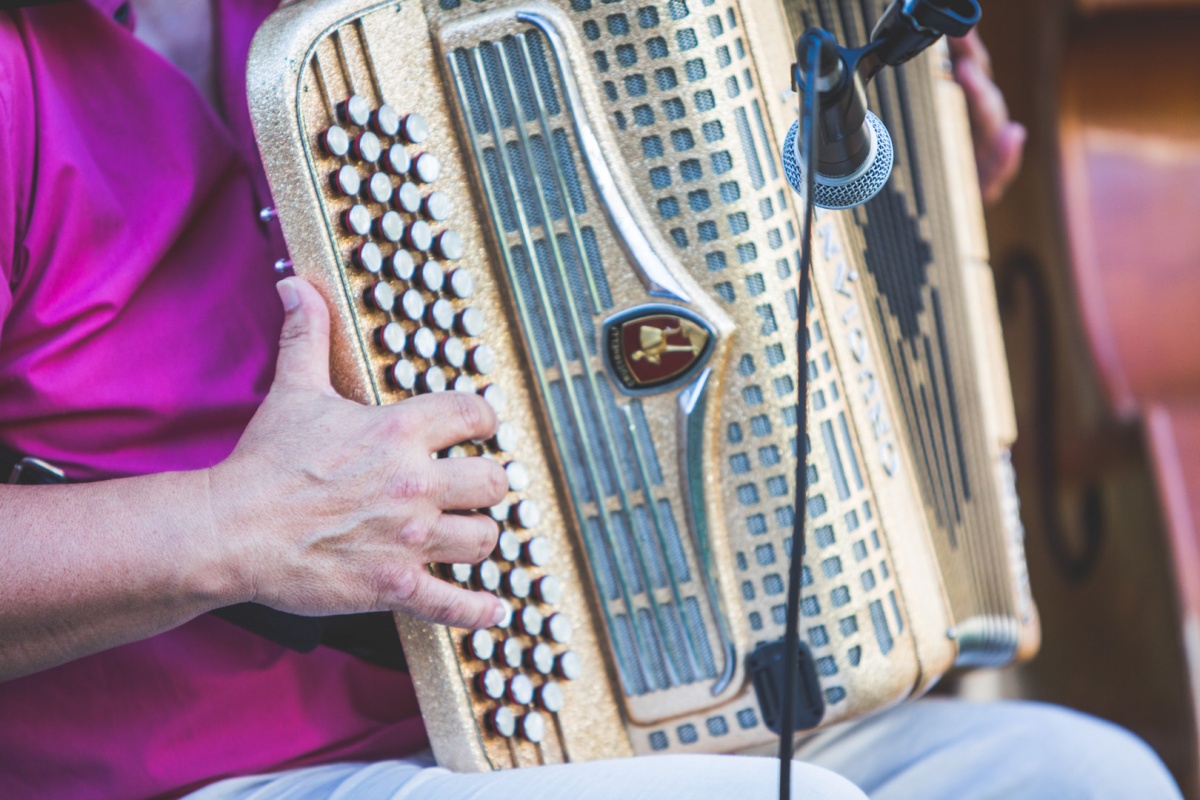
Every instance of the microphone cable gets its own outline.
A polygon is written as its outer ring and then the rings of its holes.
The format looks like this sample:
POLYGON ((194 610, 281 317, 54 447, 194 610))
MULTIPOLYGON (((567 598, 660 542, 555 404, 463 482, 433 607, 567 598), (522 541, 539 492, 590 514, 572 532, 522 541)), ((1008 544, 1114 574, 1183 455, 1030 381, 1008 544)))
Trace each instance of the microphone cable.
POLYGON ((787 620, 784 644, 784 661, 779 753, 779 800, 791 800, 791 767, 794 745, 795 712, 800 650, 799 627, 801 611, 800 602, 807 513, 807 434, 809 381, 808 360, 808 315, 812 273, 815 170, 820 137, 815 134, 820 112, 820 92, 815 88, 824 49, 836 46, 831 35, 823 31, 810 31, 805 33, 798 48, 801 63, 797 63, 797 73, 803 73, 804 103, 800 117, 805 165, 803 202, 804 206, 799 273, 799 325, 797 333, 798 365, 798 425, 794 501, 795 507, 786 604, 787 620))

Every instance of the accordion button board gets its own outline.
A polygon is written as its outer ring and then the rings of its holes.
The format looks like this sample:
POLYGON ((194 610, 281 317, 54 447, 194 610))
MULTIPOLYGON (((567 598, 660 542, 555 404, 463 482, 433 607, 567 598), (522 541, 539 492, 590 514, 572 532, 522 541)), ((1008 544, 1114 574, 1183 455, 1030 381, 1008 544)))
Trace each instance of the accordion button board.
MULTIPOLYGON (((783 636, 786 563, 791 553, 795 462, 803 447, 809 459, 802 631, 814 654, 826 724, 872 712, 919 693, 954 664, 1001 664, 1016 657, 1023 624, 1020 543, 1012 536, 1014 509, 1002 503, 1004 439, 965 405, 985 402, 980 375, 967 370, 932 381, 924 362, 973 359, 975 340, 949 322, 909 352, 901 376, 887 311, 871 293, 904 275, 879 276, 864 259, 860 226, 853 215, 821 215, 805 364, 812 386, 810 431, 798 431, 799 209, 781 174, 775 133, 792 122, 766 89, 790 63, 788 18, 820 11, 820 3, 719 0, 509 2, 505 0, 301 0, 273 14, 254 40, 248 82, 255 128, 296 272, 322 290, 332 314, 331 369, 338 391, 364 403, 394 403, 420 392, 479 392, 503 420, 493 439, 453 446, 438 457, 486 457, 504 465, 511 491, 487 513, 502 528, 495 553, 480 564, 431 565, 444 580, 500 596, 508 613, 492 630, 467 632, 396 618, 435 755, 453 770, 498 769, 657 752, 738 751, 773 740, 746 666, 755 651, 783 636)), ((972 292, 949 257, 938 287, 946 303, 972 292)), ((972 308, 995 316, 985 297, 972 308)))

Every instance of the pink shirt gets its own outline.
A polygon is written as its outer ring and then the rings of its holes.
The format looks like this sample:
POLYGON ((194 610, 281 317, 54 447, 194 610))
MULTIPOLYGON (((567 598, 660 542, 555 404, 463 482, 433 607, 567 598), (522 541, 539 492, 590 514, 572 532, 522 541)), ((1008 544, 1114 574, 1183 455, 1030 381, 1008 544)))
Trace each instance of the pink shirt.
MULTIPOLYGON (((142 44, 112 18, 116 1, 44 5, 0 17, 0 443, 63 465, 70 477, 89 480, 209 466, 227 456, 270 384, 281 317, 271 265, 286 252, 277 230, 256 220, 268 196, 246 110, 244 70, 249 41, 275 0, 215 0, 222 120, 184 74, 142 44)), ((270 771, 303 763, 398 756, 424 746, 424 734, 409 679, 328 649, 304 656, 282 648, 208 615, 173 631, 0 685, 0 798, 136 798, 176 796, 220 777, 270 771)))

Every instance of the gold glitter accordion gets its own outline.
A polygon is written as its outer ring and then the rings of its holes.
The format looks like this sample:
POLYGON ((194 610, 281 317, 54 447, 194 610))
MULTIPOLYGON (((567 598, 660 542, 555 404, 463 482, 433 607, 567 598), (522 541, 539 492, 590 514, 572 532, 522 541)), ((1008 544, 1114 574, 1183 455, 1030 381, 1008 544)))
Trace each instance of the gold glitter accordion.
POLYGON ((267 21, 254 41, 247 78, 255 127, 295 272, 315 284, 331 304, 335 385, 361 403, 395 403, 417 392, 481 392, 503 420, 495 440, 460 445, 442 457, 483 454, 505 464, 512 492, 491 514, 503 529, 498 548, 482 565, 433 566, 446 580, 499 593, 513 610, 502 626, 474 633, 397 618, 435 756, 453 770, 484 770, 662 752, 732 752, 774 739, 747 663, 760 647, 783 637, 796 453, 809 451, 802 635, 812 650, 826 725, 918 696, 954 666, 999 666, 1032 655, 1040 633, 1025 574, 1022 533, 1008 452, 1015 428, 963 98, 947 75, 945 49, 882 76, 869 93, 896 140, 897 172, 882 194, 862 210, 818 213, 808 359, 810 423, 807 437, 797 429, 799 204, 780 171, 779 145, 797 110, 789 89, 793 42, 807 24, 824 24, 848 44, 862 43, 882 5, 874 0, 388 0, 309 0, 286 5, 267 21))

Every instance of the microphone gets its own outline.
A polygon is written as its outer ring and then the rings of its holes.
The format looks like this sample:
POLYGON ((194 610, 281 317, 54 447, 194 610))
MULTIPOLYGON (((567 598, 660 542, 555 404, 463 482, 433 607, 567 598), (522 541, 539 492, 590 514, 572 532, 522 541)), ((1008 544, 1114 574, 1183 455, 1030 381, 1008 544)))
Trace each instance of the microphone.
MULTIPOLYGON (((866 203, 882 190, 892 173, 894 162, 894 147, 889 133, 882 121, 870 111, 864 111, 863 123, 854 135, 867 143, 857 154, 840 166, 849 169, 843 175, 828 169, 823 170, 824 160, 818 162, 814 178, 814 204, 821 208, 833 210, 849 209, 866 203)), ((803 197, 805 180, 804 159, 800 146, 799 125, 798 120, 790 129, 784 142, 782 160, 785 177, 794 190, 803 197)))
MULTIPOLYGON (((910 60, 945 35, 964 36, 978 23, 981 13, 978 0, 893 0, 881 17, 867 46, 852 50, 839 46, 833 36, 824 30, 809 31, 805 36, 817 36, 821 42, 820 71, 812 78, 798 67, 805 55, 799 51, 806 37, 797 42, 797 64, 793 68, 793 83, 801 97, 801 109, 808 91, 818 92, 818 120, 814 135, 820 137, 814 173, 814 206, 837 211, 862 205, 877 195, 891 176, 895 156, 892 140, 883 122, 867 109, 865 86, 885 67, 896 67, 910 60)), ((786 178, 795 191, 803 197, 806 175, 800 121, 792 125, 784 142, 782 158, 786 178)))
MULTIPOLYGON (((891 138, 883 122, 868 110, 863 81, 849 63, 857 53, 841 49, 831 34, 822 30, 810 31, 809 40, 820 42, 820 73, 811 77, 795 69, 794 78, 804 108, 804 98, 810 90, 818 93, 818 120, 814 135, 820 137, 814 172, 814 204, 821 208, 837 210, 852 208, 866 203, 880 191, 890 177, 894 162, 894 151, 891 138)), ((806 159, 803 152, 800 125, 798 120, 791 128, 785 140, 782 157, 785 176, 795 191, 804 197, 806 159)), ((798 62, 804 57, 798 51, 798 62)))

